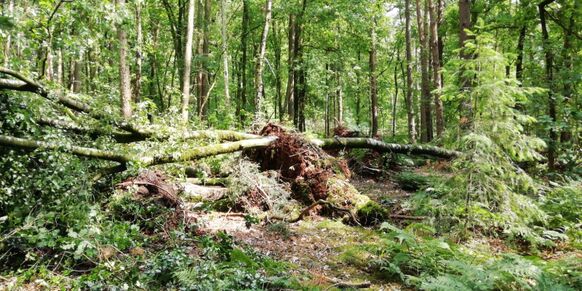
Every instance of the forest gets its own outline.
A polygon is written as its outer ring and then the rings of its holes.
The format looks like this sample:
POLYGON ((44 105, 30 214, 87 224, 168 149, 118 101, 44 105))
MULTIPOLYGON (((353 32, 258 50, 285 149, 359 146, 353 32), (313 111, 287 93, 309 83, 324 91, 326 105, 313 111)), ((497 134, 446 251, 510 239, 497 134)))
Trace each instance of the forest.
POLYGON ((0 290, 569 290, 582 290, 582 4, 577 0, 0 0, 0 290))

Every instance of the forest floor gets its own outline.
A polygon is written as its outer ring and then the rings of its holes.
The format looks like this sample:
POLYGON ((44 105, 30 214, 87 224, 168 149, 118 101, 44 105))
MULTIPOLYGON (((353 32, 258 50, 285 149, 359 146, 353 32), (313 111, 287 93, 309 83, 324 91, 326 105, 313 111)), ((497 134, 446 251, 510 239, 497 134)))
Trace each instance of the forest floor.
MULTIPOLYGON (((304 280, 306 285, 327 288, 332 288, 340 282, 347 284, 370 283, 369 290, 408 290, 402 284, 394 282, 389 283, 384 279, 380 278, 349 262, 350 257, 346 255, 354 247, 376 242, 379 238, 378 232, 371 227, 366 227, 345 224, 340 221, 320 216, 311 216, 297 222, 288 224, 278 223, 267 225, 261 225, 253 224, 246 228, 244 217, 222 212, 211 212, 197 218, 204 223, 204 229, 213 232, 223 231, 233 236, 236 242, 248 247, 261 254, 291 264, 292 276, 304 280)), ((376 202, 383 204, 389 202, 393 209, 398 208, 401 201, 414 193, 402 190, 396 181, 386 178, 375 179, 363 177, 356 175, 350 181, 361 193, 365 194, 376 202)), ((419 174, 427 169, 418 169, 419 174)))

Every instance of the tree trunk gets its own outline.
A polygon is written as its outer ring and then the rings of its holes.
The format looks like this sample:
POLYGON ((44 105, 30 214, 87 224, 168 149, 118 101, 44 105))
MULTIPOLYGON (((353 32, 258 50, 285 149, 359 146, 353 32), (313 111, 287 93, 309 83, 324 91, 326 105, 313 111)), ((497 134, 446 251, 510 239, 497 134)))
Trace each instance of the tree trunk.
MULTIPOLYGON (((564 97, 564 106, 568 106, 572 99, 573 93, 573 76, 577 75, 573 68, 572 48, 572 44, 576 42, 573 38, 573 34, 575 30, 575 11, 569 16, 569 22, 568 27, 563 29, 564 38, 562 50, 561 52, 563 65, 562 66, 562 74, 563 82, 562 94, 564 97)), ((562 143, 571 141, 572 135, 572 131, 569 123, 567 127, 564 127, 560 133, 560 140, 562 143)), ((570 123, 570 119, 566 117, 566 122, 570 123)), ((561 9, 567 9, 571 7, 566 6, 561 9)), ((575 3, 573 7, 577 7, 575 3)))
POLYGON ((249 17, 248 0, 243 0, 242 30, 241 31, 241 56, 239 72, 238 92, 239 96, 237 106, 237 114, 241 123, 244 122, 244 117, 241 112, 246 106, 247 76, 246 72, 247 64, 248 43, 249 25, 249 17))
POLYGON ((421 75, 421 142, 430 142, 433 137, 432 127, 431 100, 429 77, 429 62, 428 39, 427 37, 428 31, 426 23, 427 18, 426 15, 426 11, 423 16, 423 11, 420 0, 416 0, 417 21, 419 38, 421 75))
POLYGON ((286 107, 283 103, 282 87, 281 56, 282 51, 281 48, 282 45, 280 37, 281 33, 276 21, 273 21, 273 34, 274 49, 274 60, 275 82, 276 104, 275 108, 278 115, 279 121, 283 122, 283 116, 286 111, 286 107))
POLYGON ((472 29, 471 12, 471 0, 459 0, 458 4, 459 8, 459 24, 460 22, 459 38, 461 50, 460 51, 460 58, 466 62, 461 65, 460 80, 461 93, 464 95, 461 101, 461 106, 460 110, 461 114, 460 123, 460 127, 463 132, 471 130, 473 126, 473 108, 472 101, 470 97, 470 92, 472 88, 473 78, 464 73, 466 64, 469 60, 473 59, 473 54, 470 50, 466 48, 466 44, 471 38, 466 31, 472 29))
MULTIPOLYGON (((10 53, 12 40, 10 31, 9 33, 8 31, 6 38, 6 42, 4 48, 4 66, 9 68, 10 62, 9 63, 10 58, 10 53)), ((9 17, 13 17, 14 13, 14 0, 8 0, 7 16, 9 17)))
POLYGON ((204 0, 203 7, 200 11, 203 16, 201 23, 203 33, 201 42, 199 44, 199 55, 203 57, 199 65, 198 78, 198 115, 201 120, 205 120, 207 116, 208 104, 209 82, 208 62, 209 52, 209 31, 211 7, 211 0, 204 0))
POLYGON ((413 81, 412 78, 412 52, 411 47, 410 26, 410 0, 405 0, 405 37, 406 70, 406 96, 405 100, 407 112, 407 121, 409 141, 410 143, 415 144, 416 142, 416 136, 415 113, 413 101, 412 88, 413 81))
POLYGON ((335 93, 337 105, 336 111, 337 113, 337 121, 339 125, 343 124, 343 93, 341 81, 340 67, 339 69, 340 64, 336 64, 335 67, 336 68, 334 73, 335 75, 336 90, 335 93))
MULTIPOLYGON (((82 54, 80 54, 77 59, 77 60, 73 61, 72 65, 71 80, 71 89, 73 93, 79 93, 81 92, 82 82, 81 78, 82 66, 82 54)), ((121 62, 120 65, 121 66, 121 62)), ((120 68, 121 71, 121 67, 120 68)))
POLYGON ((294 98, 293 94, 295 85, 294 84, 294 62, 295 24, 295 17, 293 14, 289 14, 288 35, 288 63, 287 61, 288 68, 288 78, 287 83, 285 100, 286 100, 287 113, 290 118, 293 118, 294 114, 294 98))
POLYGON ((254 123, 262 123, 264 120, 264 91, 263 74, 264 64, 269 26, 271 20, 272 6, 272 0, 266 0, 265 9, 265 21, 263 29, 259 52, 257 59, 255 73, 255 91, 256 95, 255 100, 255 114, 254 123))
POLYGON ((142 63, 143 59, 142 52, 143 41, 142 26, 142 19, 141 14, 142 8, 142 4, 140 1, 136 1, 135 6, 136 4, 136 66, 135 86, 134 95, 134 102, 140 102, 141 96, 142 80, 142 63))
POLYGON ((192 59, 192 47, 194 28, 195 2, 195 0, 190 0, 188 7, 188 16, 186 38, 186 42, 184 54, 184 67, 182 79, 183 80, 182 89, 181 116, 182 121, 185 125, 189 119, 189 115, 190 85, 190 79, 192 59))
POLYGON ((223 65, 224 86, 225 104, 225 109, 229 107, 230 100, 229 79, 229 69, 228 60, 229 56, 228 49, 227 26, 227 21, 226 17, 227 9, 227 0, 221 0, 221 8, 220 12, 221 20, 221 33, 222 43, 223 65))
POLYGON ((378 135, 378 94, 376 70, 377 61, 376 50, 376 33, 375 29, 376 23, 376 19, 372 19, 371 36, 371 44, 369 54, 369 71, 370 85, 371 127, 370 136, 374 137, 378 135))
POLYGON ((440 137, 444 130, 444 115, 443 104, 440 97, 441 83, 441 76, 440 57, 438 39, 438 25, 439 21, 438 16, 438 0, 428 0, 430 15, 430 45, 432 57, 431 61, 432 63, 432 89, 435 106, 435 115, 437 136, 440 137))
MULTIPOLYGON (((359 69, 355 71, 356 77, 356 82, 358 85, 356 87, 355 105, 356 115, 355 117, 356 121, 356 126, 358 126, 359 127, 361 119, 360 120, 361 110, 361 86, 359 84, 362 84, 361 79, 361 69, 360 71, 359 69)), ((361 54, 360 50, 358 50, 357 55, 357 66, 359 67, 361 64, 361 54)))
POLYGON ((539 14, 542 31, 543 47, 545 55, 545 65, 546 83, 549 89, 548 92, 548 114, 551 119, 548 148, 548 166, 550 171, 555 170, 556 146, 558 138, 557 132, 554 127, 557 115, 556 110, 556 101, 553 95, 554 84, 553 75, 553 54, 550 46, 548 29, 547 28, 545 7, 555 0, 545 0, 539 4, 539 14))
POLYGON ((399 90, 398 79, 398 65, 401 64, 400 53, 398 50, 397 55, 397 63, 394 67, 394 75, 393 73, 394 81, 395 93, 393 98, 392 105, 392 119, 391 123, 392 127, 392 137, 395 137, 396 131, 396 123, 397 103, 399 90))
POLYGON ((302 9, 296 18, 295 22, 294 53, 294 65, 295 69, 294 76, 294 90, 293 94, 294 100, 294 126, 301 132, 305 131, 305 117, 304 113, 307 84, 306 86, 305 65, 303 55, 302 33, 303 25, 303 18, 307 3, 307 0, 302 0, 302 9))
POLYGON ((381 152, 387 152, 408 154, 421 155, 429 155, 448 159, 458 157, 461 153, 456 151, 443 149, 438 147, 417 145, 396 144, 390 143, 385 143, 379 140, 370 138, 353 138, 333 137, 335 138, 319 139, 311 139, 310 142, 325 149, 352 148, 363 148, 372 149, 381 152))
POLYGON ((516 79, 520 82, 520 86, 523 85, 523 67, 524 51, 524 47, 526 32, 527 27, 526 24, 523 24, 520 30, 517 47, 516 71, 515 73, 516 75, 516 79))
MULTIPOLYGON (((119 24, 117 28, 117 32, 119 43, 119 64, 120 86, 121 114, 123 118, 128 119, 131 117, 132 113, 131 100, 132 96, 131 92, 130 75, 130 70, 128 61, 127 57, 128 49, 127 38, 125 28, 122 27, 122 24, 119 24)), ((119 10, 125 10, 125 0, 118 0, 118 6, 119 10)))

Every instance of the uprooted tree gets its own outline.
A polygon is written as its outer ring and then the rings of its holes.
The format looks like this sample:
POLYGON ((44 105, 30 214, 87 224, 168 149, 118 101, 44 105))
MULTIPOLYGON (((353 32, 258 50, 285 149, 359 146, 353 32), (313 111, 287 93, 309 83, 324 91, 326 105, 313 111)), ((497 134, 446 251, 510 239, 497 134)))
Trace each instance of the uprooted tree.
POLYGON ((0 89, 33 93, 44 98, 54 109, 64 113, 65 118, 53 119, 40 116, 34 119, 38 125, 60 129, 75 134, 83 134, 95 137, 104 136, 111 138, 117 146, 109 147, 114 149, 101 149, 59 142, 0 135, 0 146, 12 147, 24 149, 43 149, 64 151, 78 156, 115 162, 111 166, 103 169, 102 174, 109 174, 124 171, 131 163, 143 168, 155 165, 185 162, 215 155, 244 151, 265 170, 279 170, 282 178, 291 182, 295 198, 307 205, 326 204, 337 210, 361 209, 371 201, 365 196, 360 194, 347 181, 350 174, 346 163, 327 154, 323 149, 364 148, 385 152, 427 155, 449 159, 459 156, 459 152, 431 146, 396 144, 385 143, 376 139, 352 137, 339 137, 324 139, 307 139, 301 135, 288 132, 280 126, 268 124, 257 134, 252 134, 227 130, 190 130, 186 128, 160 130, 160 125, 150 124, 146 125, 111 117, 61 90, 50 91, 40 83, 16 71, 0 67, 0 89), (186 146, 181 150, 168 154, 154 154, 131 151, 133 142, 149 140, 163 143, 170 139, 185 141, 196 139, 213 139, 221 143, 202 146, 186 146), (88 126, 82 121, 88 119, 107 126, 88 126), (129 150, 117 150, 124 147, 129 150))

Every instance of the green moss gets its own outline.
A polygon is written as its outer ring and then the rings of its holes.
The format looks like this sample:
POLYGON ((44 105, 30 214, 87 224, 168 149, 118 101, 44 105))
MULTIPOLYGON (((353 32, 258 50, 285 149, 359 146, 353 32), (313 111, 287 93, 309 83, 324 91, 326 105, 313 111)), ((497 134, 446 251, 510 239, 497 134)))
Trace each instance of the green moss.
POLYGON ((355 210, 359 209, 371 201, 368 196, 362 194, 351 184, 342 179, 336 178, 330 178, 327 183, 328 191, 328 196, 326 200, 335 205, 340 207, 344 207, 347 205, 355 210))
POLYGON ((362 207, 357 210, 357 217, 359 221, 362 225, 372 225, 377 224, 387 219, 389 214, 387 210, 380 205, 373 201, 370 201, 362 207))

